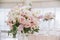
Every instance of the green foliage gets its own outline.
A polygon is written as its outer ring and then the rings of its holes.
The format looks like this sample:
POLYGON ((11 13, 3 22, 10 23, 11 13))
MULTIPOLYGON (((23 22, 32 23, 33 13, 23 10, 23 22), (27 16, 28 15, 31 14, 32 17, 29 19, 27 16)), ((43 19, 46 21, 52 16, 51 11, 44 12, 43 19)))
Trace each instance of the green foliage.
POLYGON ((16 25, 13 25, 13 29, 8 32, 8 34, 11 33, 13 34, 13 38, 15 38, 17 33, 17 29, 18 30, 16 25))
POLYGON ((32 27, 32 30, 29 26, 29 28, 25 28, 25 26, 21 32, 22 33, 29 33, 30 30, 30 33, 34 34, 32 33, 37 32, 39 31, 38 27, 37 29, 33 29, 32 27))
POLYGON ((35 29, 32 31, 38 32, 39 30, 40 29, 35 29))
POLYGON ((13 25, 13 31, 12 29, 13 38, 16 37, 17 32, 18 28, 17 30, 17 25, 13 25))
POLYGON ((16 19, 16 23, 12 26, 14 26, 18 27, 20 24, 16 19))
POLYGON ((38 32, 40 30, 38 28, 36 29, 33 28, 32 33, 31 31, 32 35, 34 32, 38 32))
POLYGON ((20 25, 18 21, 15 21, 17 22, 13 25, 13 29, 12 29, 8 32, 8 36, 10 32, 11 33, 13 34, 13 38, 15 38, 18 30, 18 26, 20 25))
POLYGON ((32 30, 31 29, 29 26, 29 28, 25 28, 25 26, 23 29, 24 33, 30 33, 28 32, 32 30))
MULTIPOLYGON (((12 29, 8 32, 8 36, 10 32, 11 33, 13 34, 13 38, 15 38, 18 30, 18 26, 21 24, 16 20, 16 22, 13 26, 13 29, 12 29)), ((24 27, 22 31, 20 32, 23 33, 29 33, 29 31, 32 35, 34 32, 38 32, 39 30, 39 28, 33 29, 35 28, 29 28, 31 27, 27 28, 24 27)))

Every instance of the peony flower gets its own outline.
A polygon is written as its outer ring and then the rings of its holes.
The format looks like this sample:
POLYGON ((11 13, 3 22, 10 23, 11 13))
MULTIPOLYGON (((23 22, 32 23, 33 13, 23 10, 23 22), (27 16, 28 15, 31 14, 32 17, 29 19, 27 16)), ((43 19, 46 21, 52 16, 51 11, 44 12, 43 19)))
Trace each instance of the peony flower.
POLYGON ((32 32, 30 33, 37 32, 38 32, 39 27, 38 29, 37 25, 38 26, 39 19, 41 19, 43 17, 37 13, 41 13, 37 11, 33 11, 29 9, 32 9, 29 7, 25 7, 27 6, 21 7, 17 6, 9 12, 8 17, 7 23, 10 27, 12 31, 11 32, 13 35, 13 37, 16 37, 17 31, 21 32, 22 33, 27 33, 32 32), (16 7, 17 7, 17 8, 16 9, 16 7))
POLYGON ((26 19, 25 18, 21 16, 21 17, 18 18, 19 23, 24 24, 26 23, 26 19))
MULTIPOLYGON (((18 31, 22 32, 21 31, 27 31, 25 29, 28 29, 28 31, 31 31, 32 32, 33 30, 30 29, 33 28, 34 29, 37 28, 38 25, 39 19, 41 19, 42 17, 41 15, 38 14, 38 11, 37 12, 36 11, 35 12, 28 10, 29 8, 27 9, 23 7, 20 8, 15 8, 15 9, 11 10, 11 12, 8 14, 9 19, 8 22, 7 22, 8 24, 13 29, 13 27, 15 28, 15 27, 17 27, 16 30, 13 31, 15 32, 17 29, 18 28, 18 31), (18 27, 17 27, 18 24, 18 27), (13 25, 15 25, 13 26, 13 25), (26 28, 24 29, 24 28, 26 28)), ((35 31, 35 30, 34 31, 35 31)), ((28 32, 27 32, 28 33, 28 32)))
POLYGON ((31 27, 31 24, 27 21, 24 25, 25 28, 27 28, 31 27))

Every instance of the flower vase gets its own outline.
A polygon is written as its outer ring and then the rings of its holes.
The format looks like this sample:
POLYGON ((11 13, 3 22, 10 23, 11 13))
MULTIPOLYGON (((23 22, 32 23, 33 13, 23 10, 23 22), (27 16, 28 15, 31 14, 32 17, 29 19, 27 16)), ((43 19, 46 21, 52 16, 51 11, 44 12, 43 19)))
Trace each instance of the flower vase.
POLYGON ((12 33, 11 33, 7 36, 9 37, 5 40, 10 40, 8 39, 13 40, 18 40, 18 39, 17 35, 13 37, 12 33))

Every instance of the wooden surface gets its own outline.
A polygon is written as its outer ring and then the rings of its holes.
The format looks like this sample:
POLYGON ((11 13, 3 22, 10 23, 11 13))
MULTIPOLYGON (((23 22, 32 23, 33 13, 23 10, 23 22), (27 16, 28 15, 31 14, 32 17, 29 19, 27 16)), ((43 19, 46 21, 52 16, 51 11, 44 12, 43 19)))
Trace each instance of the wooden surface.
POLYGON ((54 36, 50 35, 50 36, 38 35, 34 36, 36 35, 32 36, 31 37, 30 35, 29 40, 60 40, 60 38, 58 36, 54 36))
MULTIPOLYGON (((60 40, 60 36, 52 35, 47 35, 37 34, 32 35, 31 33, 28 37, 29 40, 60 40)), ((1 40, 13 40, 13 39, 9 37, 7 32, 2 32, 4 33, 0 33, 0 36, 1 40)), ((21 34, 19 37, 21 38, 21 34)), ((16 38, 16 40, 17 40, 17 39, 16 38)), ((25 38, 25 40, 26 40, 26 39, 25 38)))

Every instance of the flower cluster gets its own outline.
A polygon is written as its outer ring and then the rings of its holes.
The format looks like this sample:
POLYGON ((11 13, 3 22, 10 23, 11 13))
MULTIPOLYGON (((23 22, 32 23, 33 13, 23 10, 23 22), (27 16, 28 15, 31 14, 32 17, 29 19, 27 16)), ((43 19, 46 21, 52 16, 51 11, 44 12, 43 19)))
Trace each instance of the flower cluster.
POLYGON ((55 18, 55 15, 53 13, 49 12, 50 13, 46 13, 43 18, 45 18, 43 19, 47 21, 55 18))
POLYGON ((7 23, 10 27, 12 29, 8 32, 13 34, 13 37, 16 37, 17 31, 21 32, 22 33, 31 33, 38 32, 39 28, 39 26, 38 26, 40 15, 39 17, 35 16, 34 17, 34 12, 31 11, 26 8, 16 8, 12 10, 11 11, 8 15, 8 18, 7 23))

